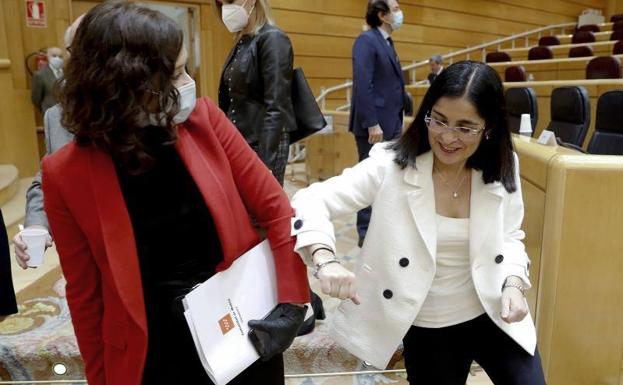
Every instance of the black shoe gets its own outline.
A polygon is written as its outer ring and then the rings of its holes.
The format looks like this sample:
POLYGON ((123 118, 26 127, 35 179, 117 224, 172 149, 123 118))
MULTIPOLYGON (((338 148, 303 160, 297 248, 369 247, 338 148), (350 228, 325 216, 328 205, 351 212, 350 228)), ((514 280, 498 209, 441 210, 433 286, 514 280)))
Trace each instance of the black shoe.
POLYGON ((361 248, 362 248, 364 241, 365 238, 361 237, 360 237, 358 241, 358 247, 361 248))
POLYGON ((312 314, 309 318, 304 321, 302 325, 297 334, 297 337, 302 336, 309 334, 314 331, 315 325, 315 316, 312 314))
POLYGON ((315 320, 324 320, 326 317, 325 311, 323 305, 322 300, 317 294, 310 290, 311 300, 311 305, 313 312, 311 316, 304 321, 297 335, 298 336, 302 336, 313 332, 315 325, 315 320))
POLYGON ((312 292, 311 293, 311 306, 313 310, 314 314, 316 320, 323 320, 327 317, 326 316, 322 300, 316 293, 312 292))

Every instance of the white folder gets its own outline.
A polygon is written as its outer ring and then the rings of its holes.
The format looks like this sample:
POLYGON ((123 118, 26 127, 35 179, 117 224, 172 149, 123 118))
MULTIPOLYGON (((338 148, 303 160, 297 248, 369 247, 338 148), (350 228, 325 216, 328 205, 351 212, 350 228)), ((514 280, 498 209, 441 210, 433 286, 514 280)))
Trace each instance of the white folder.
POLYGON ((208 375, 216 385, 225 385, 260 358, 248 337, 248 320, 262 319, 270 313, 277 304, 277 290, 274 260, 268 241, 265 240, 240 257, 226 270, 218 273, 192 290, 183 300, 185 311, 184 313, 196 346, 198 354, 208 375))

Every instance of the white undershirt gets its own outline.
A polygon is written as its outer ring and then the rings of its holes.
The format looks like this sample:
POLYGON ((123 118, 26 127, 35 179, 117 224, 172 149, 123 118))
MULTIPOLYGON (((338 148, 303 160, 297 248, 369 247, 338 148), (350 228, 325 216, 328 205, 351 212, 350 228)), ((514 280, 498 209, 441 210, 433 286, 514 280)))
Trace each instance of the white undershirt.
POLYGON ((468 321, 481 315, 485 312, 476 293, 472 279, 469 255, 469 218, 450 218, 437 215, 437 225, 438 235, 437 240, 436 273, 431 287, 422 307, 413 324, 417 326, 431 328, 439 328, 454 325, 468 321))

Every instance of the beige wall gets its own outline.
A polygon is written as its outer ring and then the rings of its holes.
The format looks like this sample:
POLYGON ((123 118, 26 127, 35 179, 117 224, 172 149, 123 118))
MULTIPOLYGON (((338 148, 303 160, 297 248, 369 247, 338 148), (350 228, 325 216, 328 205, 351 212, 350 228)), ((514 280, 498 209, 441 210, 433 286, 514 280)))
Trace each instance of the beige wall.
MULTIPOLYGON (((401 0, 401 6, 405 13, 405 26, 394 35, 398 52, 404 63, 425 59, 435 53, 443 53, 549 24, 574 21, 582 10, 589 7, 606 11, 613 7, 617 8, 623 0, 564 0, 456 0, 450 1, 428 0, 401 0)), ((45 0, 48 12, 48 27, 44 29, 32 29, 25 26, 25 2, 21 0, 2 0, 0 8, 0 59, 10 59, 12 65, 0 70, 0 97, 7 100, 0 108, 6 111, 0 119, 0 163, 17 163, 23 175, 33 174, 37 167, 34 111, 28 99, 29 78, 24 66, 24 57, 29 53, 48 46, 61 44, 64 31, 70 21, 99 2, 87 0, 45 0)), ((295 50, 295 64, 303 67, 316 94, 321 87, 338 84, 351 77, 351 52, 353 41, 363 29, 367 0, 270 0, 278 23, 289 35, 295 50)), ((199 11, 202 48, 202 66, 199 75, 199 86, 202 94, 216 97, 221 68, 233 40, 217 19, 211 9, 211 0, 168 0, 167 3, 186 4, 199 11)), ((328 107, 338 104, 338 100, 329 100, 328 107)), ((343 99, 344 95, 337 93, 334 97, 343 99)))

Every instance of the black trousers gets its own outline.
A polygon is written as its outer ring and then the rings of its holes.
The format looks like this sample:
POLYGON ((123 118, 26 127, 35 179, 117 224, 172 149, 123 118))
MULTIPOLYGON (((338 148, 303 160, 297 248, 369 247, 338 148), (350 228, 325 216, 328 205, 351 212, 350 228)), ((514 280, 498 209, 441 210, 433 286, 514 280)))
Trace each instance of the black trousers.
POLYGON ((439 329, 417 327, 413 326, 404 338, 404 357, 409 383, 413 385, 465 385, 472 361, 476 361, 486 372, 495 385, 545 385, 545 381, 538 350, 534 356, 530 355, 496 325, 492 320, 485 314, 471 321, 439 329))
MULTIPOLYGON (((361 240, 365 238, 369 224, 372 210, 370 206, 358 211, 357 216, 356 225, 359 238, 361 240)), ((373 145, 368 142, 368 137, 363 137, 355 136, 356 145, 358 150, 359 162, 364 160, 369 157, 369 153, 373 145)))

